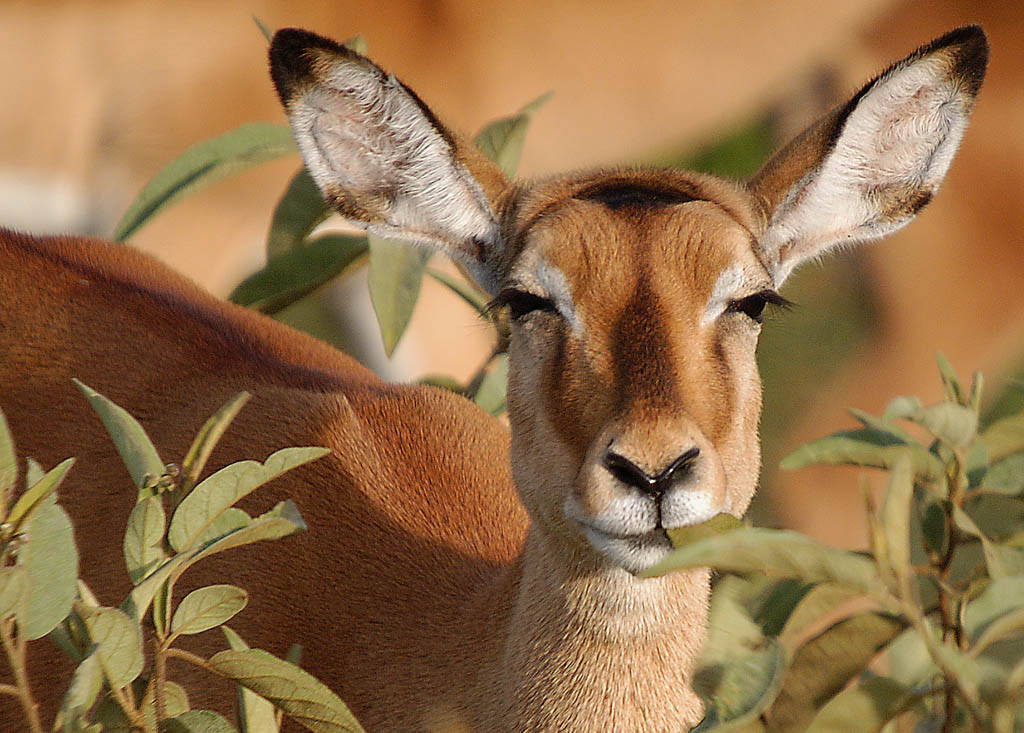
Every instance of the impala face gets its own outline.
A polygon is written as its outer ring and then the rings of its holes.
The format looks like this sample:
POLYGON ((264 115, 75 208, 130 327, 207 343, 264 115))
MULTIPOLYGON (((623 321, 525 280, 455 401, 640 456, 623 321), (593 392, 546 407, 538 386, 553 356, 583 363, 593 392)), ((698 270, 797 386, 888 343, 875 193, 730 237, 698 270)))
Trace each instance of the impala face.
POLYGON ((326 39, 296 29, 278 32, 271 49, 272 73, 308 168, 321 189, 340 212, 374 232, 433 247, 461 262, 512 317, 509 399, 513 473, 523 501, 548 546, 577 558, 580 548, 601 562, 636 573, 663 558, 671 547, 665 530, 703 522, 720 512, 743 513, 753 495, 759 466, 760 384, 753 359, 764 306, 784 302, 775 291, 797 265, 830 249, 882 236, 903 227, 931 198, 949 167, 983 77, 988 48, 979 27, 954 30, 895 65, 780 151, 745 188, 696 174, 668 171, 605 171, 517 187, 473 146, 444 128, 413 92, 366 59, 326 39))
POLYGON ((512 318, 509 401, 516 478, 533 518, 564 535, 573 532, 614 563, 636 573, 661 559, 671 548, 665 530, 702 522, 721 512, 743 513, 753 493, 760 463, 756 429, 760 406, 760 386, 754 356, 763 307, 774 297, 771 277, 755 251, 752 214, 742 194, 715 180, 688 175, 635 172, 609 175, 596 188, 592 177, 554 181, 518 203, 509 239, 523 243, 508 271, 495 303, 507 305, 512 318))

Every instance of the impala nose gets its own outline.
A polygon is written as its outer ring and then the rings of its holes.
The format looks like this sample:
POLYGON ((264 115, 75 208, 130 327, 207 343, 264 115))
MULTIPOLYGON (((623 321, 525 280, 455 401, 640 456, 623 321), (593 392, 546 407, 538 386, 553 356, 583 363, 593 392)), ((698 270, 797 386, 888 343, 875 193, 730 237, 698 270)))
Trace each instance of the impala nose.
POLYGON ((700 449, 694 446, 673 460, 660 473, 653 475, 646 472, 628 458, 609 449, 604 456, 603 465, 617 480, 657 499, 666 490, 670 487, 674 479, 689 469, 700 453, 700 449))

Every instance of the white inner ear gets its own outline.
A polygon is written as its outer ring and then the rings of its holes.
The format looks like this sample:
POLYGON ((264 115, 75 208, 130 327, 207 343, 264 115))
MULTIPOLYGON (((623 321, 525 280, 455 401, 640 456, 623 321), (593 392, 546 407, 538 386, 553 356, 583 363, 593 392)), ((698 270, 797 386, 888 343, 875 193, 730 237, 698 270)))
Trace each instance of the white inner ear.
POLYGON ((295 137, 309 171, 323 191, 351 191, 360 202, 368 202, 372 220, 360 222, 375 234, 439 248, 466 265, 484 288, 493 289, 495 282, 479 255, 494 255, 500 238, 497 220, 482 189, 455 157, 450 143, 443 137, 404 87, 393 77, 354 62, 339 62, 316 84, 309 86, 290 104, 288 110, 295 137))
POLYGON ((896 69, 879 79, 851 112, 833 149, 820 166, 797 183, 775 211, 762 241, 777 286, 785 279, 797 264, 830 248, 883 236, 909 223, 914 213, 894 216, 881 204, 902 190, 905 195, 914 190, 934 193, 947 171, 967 125, 967 106, 955 82, 948 78, 948 62, 940 57, 929 57, 896 69))

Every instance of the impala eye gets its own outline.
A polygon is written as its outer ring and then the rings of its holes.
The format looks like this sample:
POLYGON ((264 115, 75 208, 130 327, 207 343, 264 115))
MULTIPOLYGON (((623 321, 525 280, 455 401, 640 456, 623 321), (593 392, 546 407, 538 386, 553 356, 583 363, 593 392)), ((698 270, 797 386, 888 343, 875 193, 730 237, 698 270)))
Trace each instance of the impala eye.
POLYGON ((507 306, 510 315, 513 320, 517 320, 535 311, 557 312, 556 306, 552 299, 514 288, 505 288, 487 306, 488 311, 496 310, 507 306))
POLYGON ((764 310, 768 304, 784 307, 792 306, 789 301, 771 290, 762 290, 747 297, 729 302, 726 312, 735 312, 742 313, 755 322, 762 323, 764 310))

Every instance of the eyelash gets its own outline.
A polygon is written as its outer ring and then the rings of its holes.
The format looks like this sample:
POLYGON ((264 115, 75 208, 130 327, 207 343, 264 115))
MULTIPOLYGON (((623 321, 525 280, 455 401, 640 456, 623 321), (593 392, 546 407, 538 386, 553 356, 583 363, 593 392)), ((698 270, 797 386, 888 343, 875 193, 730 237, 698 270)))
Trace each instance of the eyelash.
POLYGON ((762 323, 764 309, 769 305, 777 306, 786 309, 790 308, 794 305, 774 291, 766 289, 740 299, 731 301, 727 307, 725 312, 742 313, 756 323, 762 323))
POLYGON ((556 306, 552 299, 514 288, 505 288, 493 300, 488 303, 485 310, 488 314, 499 309, 507 307, 512 320, 517 320, 535 311, 557 312, 556 306))

